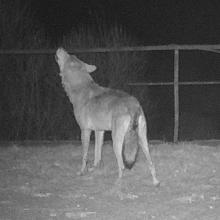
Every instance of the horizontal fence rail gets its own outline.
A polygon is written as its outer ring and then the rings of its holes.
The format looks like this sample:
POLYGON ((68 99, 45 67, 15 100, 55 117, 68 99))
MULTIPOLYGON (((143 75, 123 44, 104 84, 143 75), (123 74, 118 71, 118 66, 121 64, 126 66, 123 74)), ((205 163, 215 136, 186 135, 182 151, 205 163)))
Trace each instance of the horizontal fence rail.
MULTIPOLYGON (((170 85, 174 85, 174 82, 138 82, 132 83, 133 82, 129 83, 128 84, 128 85, 133 86, 159 86, 170 85)), ((220 82, 216 81, 208 81, 204 82, 198 81, 186 81, 184 82, 178 82, 179 85, 220 85, 220 82)))
MULTIPOLYGON (((169 45, 147 46, 121 47, 107 48, 98 48, 76 49, 68 50, 69 53, 97 53, 118 52, 122 52, 145 51, 174 51, 174 71, 173 82, 142 82, 128 83, 128 85, 133 86, 164 86, 169 85, 173 86, 174 90, 174 130, 173 141, 176 142, 178 141, 179 125, 179 86, 212 85, 220 85, 220 81, 187 81, 179 82, 179 50, 200 50, 209 52, 214 53, 220 53, 220 44, 208 45, 181 45, 171 44, 169 45)), ((0 55, 51 55, 56 53, 56 49, 8 49, 10 50, 4 49, 0 49, 0 55)))
MULTIPOLYGON (((68 50, 69 53, 92 53, 119 52, 146 51, 150 51, 171 50, 201 50, 213 52, 218 53, 220 53, 220 45, 179 45, 172 44, 168 45, 148 46, 142 46, 126 47, 122 47, 102 48, 96 48, 82 49, 78 49, 68 50)), ((5 49, 0 49, 0 54, 6 54, 4 55, 11 54, 39 54, 55 54, 56 50, 56 49, 5 49)))

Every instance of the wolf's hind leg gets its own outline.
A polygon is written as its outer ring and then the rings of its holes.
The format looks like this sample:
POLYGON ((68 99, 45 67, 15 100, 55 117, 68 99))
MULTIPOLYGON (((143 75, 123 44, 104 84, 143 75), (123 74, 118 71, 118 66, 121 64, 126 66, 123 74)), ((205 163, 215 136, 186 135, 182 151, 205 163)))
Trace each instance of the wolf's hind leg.
POLYGON ((149 150, 148 143, 146 135, 147 135, 146 121, 144 116, 142 114, 139 118, 138 131, 139 140, 139 144, 140 144, 145 155, 147 159, 149 164, 149 168, 153 179, 153 183, 155 186, 159 186, 160 183, 156 176, 156 172, 155 167, 152 161, 149 150))
POLYGON ((81 169, 80 172, 76 173, 79 175, 83 175, 85 172, 87 167, 88 151, 90 140, 91 130, 87 129, 83 130, 81 130, 81 138, 83 150, 82 163, 81 169))

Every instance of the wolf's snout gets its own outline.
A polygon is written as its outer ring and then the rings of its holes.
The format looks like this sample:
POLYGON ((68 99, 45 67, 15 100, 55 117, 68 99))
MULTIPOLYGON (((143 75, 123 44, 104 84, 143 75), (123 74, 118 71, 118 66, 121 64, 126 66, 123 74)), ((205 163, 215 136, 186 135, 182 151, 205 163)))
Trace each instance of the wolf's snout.
POLYGON ((67 54, 67 52, 61 47, 59 48, 58 48, 56 52, 57 56, 59 56, 59 54, 67 54))
POLYGON ((55 54, 55 58, 56 62, 58 62, 58 58, 57 54, 55 54))
POLYGON ((58 60, 62 59, 66 59, 70 56, 69 55, 63 48, 58 48, 56 52, 56 56, 55 59, 58 60))

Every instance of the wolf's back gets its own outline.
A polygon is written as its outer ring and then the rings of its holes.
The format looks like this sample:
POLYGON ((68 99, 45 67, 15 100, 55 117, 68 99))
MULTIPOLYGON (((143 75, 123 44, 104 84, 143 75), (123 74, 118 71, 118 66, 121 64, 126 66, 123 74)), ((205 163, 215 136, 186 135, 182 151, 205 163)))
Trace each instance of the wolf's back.
POLYGON ((125 136, 123 146, 123 150, 122 155, 124 164, 126 168, 131 169, 136 161, 137 156, 139 147, 138 140, 138 119, 140 115, 140 113, 138 112, 136 113, 135 113, 131 119, 130 124, 125 136))

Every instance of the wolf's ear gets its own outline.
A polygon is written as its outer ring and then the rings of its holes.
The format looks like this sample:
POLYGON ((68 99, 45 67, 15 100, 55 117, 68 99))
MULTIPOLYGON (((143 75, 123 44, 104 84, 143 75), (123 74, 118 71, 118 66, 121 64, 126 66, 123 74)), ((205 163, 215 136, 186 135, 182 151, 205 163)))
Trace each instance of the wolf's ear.
POLYGON ((86 69, 88 73, 94 72, 94 71, 98 68, 94 65, 85 64, 86 69))

